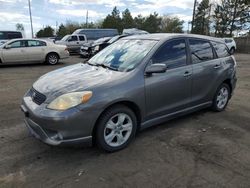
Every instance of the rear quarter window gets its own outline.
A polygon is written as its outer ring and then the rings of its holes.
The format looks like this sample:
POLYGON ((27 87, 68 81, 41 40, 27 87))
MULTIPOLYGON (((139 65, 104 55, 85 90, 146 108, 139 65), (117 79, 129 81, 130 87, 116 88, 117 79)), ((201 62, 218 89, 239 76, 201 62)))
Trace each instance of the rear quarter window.
POLYGON ((212 44, 215 50, 218 57, 219 58, 226 57, 230 56, 230 54, 226 45, 222 43, 212 41, 212 44))

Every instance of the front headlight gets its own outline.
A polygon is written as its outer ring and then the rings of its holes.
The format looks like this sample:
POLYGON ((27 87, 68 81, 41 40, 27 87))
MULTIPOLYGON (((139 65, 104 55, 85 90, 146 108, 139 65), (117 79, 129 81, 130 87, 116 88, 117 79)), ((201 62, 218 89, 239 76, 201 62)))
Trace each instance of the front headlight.
POLYGON ((81 92, 76 92, 64 94, 58 97, 51 102, 47 107, 47 108, 55 110, 65 110, 83 103, 86 103, 92 96, 92 92, 90 91, 85 91, 81 92))

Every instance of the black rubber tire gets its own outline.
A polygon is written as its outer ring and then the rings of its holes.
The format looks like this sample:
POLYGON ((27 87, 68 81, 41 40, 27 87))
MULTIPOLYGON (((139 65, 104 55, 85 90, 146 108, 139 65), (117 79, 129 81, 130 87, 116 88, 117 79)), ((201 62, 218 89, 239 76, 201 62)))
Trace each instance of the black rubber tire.
POLYGON ((50 65, 56 65, 59 61, 59 57, 57 53, 49 53, 46 57, 46 63, 50 65), (49 58, 52 56, 56 58, 57 58, 55 63, 50 62, 49 58))
POLYGON ((105 151, 108 152, 114 152, 123 149, 128 146, 135 137, 136 132, 137 128, 137 119, 133 111, 127 107, 123 105, 117 105, 113 107, 112 107, 103 113, 100 118, 97 125, 96 131, 96 135, 95 140, 97 145, 100 149, 105 151), (105 126, 108 120, 117 113, 126 113, 131 118, 133 125, 131 134, 127 141, 121 145, 117 147, 113 147, 107 144, 104 139, 104 134, 105 126))
POLYGON ((234 54, 235 52, 235 48, 233 46, 230 50, 230 54, 234 54))
POLYGON ((220 112, 224 110, 227 106, 228 103, 231 96, 231 90, 228 84, 224 83, 222 83, 218 88, 214 96, 212 107, 212 110, 216 112, 220 112), (219 108, 217 105, 217 96, 221 88, 223 88, 223 87, 227 88, 228 92, 228 98, 226 103, 224 107, 223 108, 219 108))

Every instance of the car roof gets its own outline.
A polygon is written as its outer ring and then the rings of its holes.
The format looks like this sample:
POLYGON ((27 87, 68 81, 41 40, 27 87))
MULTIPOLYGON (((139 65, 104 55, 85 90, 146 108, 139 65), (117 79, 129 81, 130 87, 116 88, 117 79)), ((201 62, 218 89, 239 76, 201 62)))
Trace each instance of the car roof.
POLYGON ((22 40, 22 41, 25 40, 36 40, 45 42, 49 42, 47 40, 36 38, 18 38, 14 39, 8 40, 8 42, 12 42, 22 40))
POLYGON ((190 38, 195 38, 209 40, 215 41, 222 42, 221 38, 217 38, 208 36, 193 34, 189 34, 173 33, 154 33, 152 34, 138 35, 134 35, 126 37, 125 39, 133 39, 156 40, 161 41, 173 38, 185 37, 190 38))

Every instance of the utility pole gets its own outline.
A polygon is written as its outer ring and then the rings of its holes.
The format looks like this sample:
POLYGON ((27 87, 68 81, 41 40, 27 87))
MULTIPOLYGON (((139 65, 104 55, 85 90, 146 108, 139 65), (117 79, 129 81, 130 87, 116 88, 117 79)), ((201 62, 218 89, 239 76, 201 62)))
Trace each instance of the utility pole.
POLYGON ((88 28, 88 11, 87 9, 86 16, 86 28, 88 28))
POLYGON ((191 28, 191 32, 192 34, 194 24, 194 20, 196 8, 197 0, 194 0, 193 12, 192 21, 191 28))
POLYGON ((31 32, 32 38, 34 38, 33 29, 32 18, 31 7, 30 0, 28 0, 29 8, 30 21, 31 27, 31 32))

